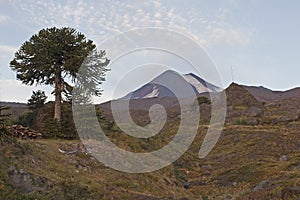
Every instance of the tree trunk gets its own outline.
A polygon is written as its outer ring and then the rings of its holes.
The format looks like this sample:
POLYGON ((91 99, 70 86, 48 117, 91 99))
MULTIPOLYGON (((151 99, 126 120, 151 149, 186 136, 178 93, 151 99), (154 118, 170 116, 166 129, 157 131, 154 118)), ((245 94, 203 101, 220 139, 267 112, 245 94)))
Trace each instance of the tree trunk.
POLYGON ((62 96, 61 98, 62 86, 61 79, 59 76, 55 78, 55 102, 54 119, 57 119, 55 120, 60 121, 61 119, 61 106, 62 96))

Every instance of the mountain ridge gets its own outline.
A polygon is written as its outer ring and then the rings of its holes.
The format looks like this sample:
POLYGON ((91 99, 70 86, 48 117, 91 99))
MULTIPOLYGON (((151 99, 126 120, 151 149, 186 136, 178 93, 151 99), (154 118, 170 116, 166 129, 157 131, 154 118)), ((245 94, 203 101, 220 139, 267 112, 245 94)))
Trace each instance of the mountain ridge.
MULTIPOLYGON (((170 79, 175 85, 178 80, 183 82, 182 77, 189 86, 193 88, 194 94, 190 95, 206 96, 208 97, 210 92, 218 92, 224 90, 219 87, 213 84, 208 82, 202 78, 198 76, 193 73, 180 74, 178 73, 171 70, 167 70, 162 73, 156 77, 151 81, 141 86, 137 89, 118 99, 120 100, 139 99, 154 98, 175 97, 174 93, 163 86, 156 83, 166 80, 170 79), (174 79, 170 78, 173 73, 176 73, 178 79, 174 79)), ((296 87, 288 90, 282 91, 278 91, 272 90, 263 86, 249 86, 236 83, 232 82, 228 87, 224 89, 225 91, 233 84, 239 85, 243 87, 253 96, 260 102, 269 102, 281 100, 294 97, 300 97, 300 87, 296 87)), ((177 97, 186 97, 186 93, 182 95, 176 96, 177 97)), ((185 89, 183 86, 183 90, 185 89)))
POLYGON ((162 73, 149 82, 145 84, 137 89, 120 98, 121 100, 136 99, 152 98, 159 97, 157 98, 170 97, 185 97, 197 95, 207 92, 214 92, 221 91, 221 88, 210 83, 192 73, 184 74, 180 74, 176 72, 171 70, 167 70, 162 73), (190 92, 186 92, 188 87, 181 87, 185 84, 189 85, 192 88, 194 93, 190 92), (169 88, 164 86, 168 85, 175 90, 180 94, 175 95, 169 88), (178 86, 174 88, 174 85, 178 86))

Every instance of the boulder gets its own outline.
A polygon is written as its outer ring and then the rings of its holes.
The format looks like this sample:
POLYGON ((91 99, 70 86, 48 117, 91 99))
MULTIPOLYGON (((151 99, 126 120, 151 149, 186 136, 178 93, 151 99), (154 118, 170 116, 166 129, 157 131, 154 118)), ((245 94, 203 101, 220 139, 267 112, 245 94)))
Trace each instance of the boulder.
POLYGON ((260 190, 266 187, 270 184, 270 181, 268 180, 264 180, 260 182, 253 190, 254 191, 260 190))
POLYGON ((41 191, 47 191, 47 190, 49 186, 49 182, 45 178, 41 177, 37 176, 39 177, 34 176, 23 169, 18 169, 14 166, 10 166, 7 170, 8 177, 10 178, 12 182, 14 187, 19 190, 26 193, 30 193, 38 190, 41 191))
POLYGON ((7 171, 8 175, 12 181, 14 186, 23 192, 32 192, 34 189, 33 183, 33 179, 31 175, 29 173, 22 169, 18 170, 15 166, 12 166, 7 169, 7 171))

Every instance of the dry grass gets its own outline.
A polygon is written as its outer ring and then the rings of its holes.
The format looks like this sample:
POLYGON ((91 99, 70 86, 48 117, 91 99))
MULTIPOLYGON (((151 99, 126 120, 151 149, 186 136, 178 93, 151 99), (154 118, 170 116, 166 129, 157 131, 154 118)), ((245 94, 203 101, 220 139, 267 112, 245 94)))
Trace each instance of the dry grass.
MULTIPOLYGON (((280 112, 274 111, 274 105, 265 108, 266 115, 256 118, 260 123, 255 125, 227 123, 217 144, 207 157, 203 159, 198 159, 198 152, 208 128, 207 123, 200 123, 199 132, 189 150, 179 159, 169 166, 155 172, 143 174, 130 174, 116 171, 105 166, 84 152, 68 155, 60 153, 57 149, 73 150, 82 145, 80 141, 52 140, 21 141, 19 146, 5 144, 0 147, 1 154, 0 159, 0 199, 107 199, 236 199, 296 199, 300 197, 297 190, 300 186, 300 120, 273 123, 273 120, 279 118, 280 112), (45 179, 46 190, 28 194, 20 192, 13 184, 7 173, 7 169, 12 165, 25 170, 34 177, 41 177, 45 179), (253 190, 256 186, 264 180, 268 182, 261 189, 253 190), (183 185, 186 181, 190 183, 190 189, 184 189, 183 185), (282 155, 285 159, 281 159, 282 155)), ((133 152, 147 152, 155 150, 167 144, 176 133, 180 121, 175 115, 168 122, 160 135, 147 139, 137 139, 123 133, 116 128, 106 131, 111 140, 120 147, 133 152)), ((246 114, 244 119, 248 120, 246 114)))

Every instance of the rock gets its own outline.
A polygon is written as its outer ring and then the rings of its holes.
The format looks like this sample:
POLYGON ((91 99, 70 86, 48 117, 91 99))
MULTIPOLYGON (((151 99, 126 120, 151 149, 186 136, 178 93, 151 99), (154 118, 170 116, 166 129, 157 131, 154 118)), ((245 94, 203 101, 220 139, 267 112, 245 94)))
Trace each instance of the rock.
POLYGON ((202 165, 201 168, 204 169, 212 169, 212 166, 208 164, 209 165, 202 165))
POLYGON ((190 183, 189 182, 185 182, 183 186, 184 186, 185 189, 189 189, 190 187, 190 183))
POLYGON ((290 122, 297 121, 299 117, 297 116, 299 115, 287 115, 285 116, 281 116, 277 118, 272 121, 274 124, 285 122, 290 122))
POLYGON ((47 191, 47 189, 49 185, 48 180, 42 177, 34 177, 33 175, 22 169, 18 169, 14 166, 10 166, 7 170, 8 177, 10 178, 14 186, 14 187, 23 192, 27 192, 28 193, 33 192, 37 190, 42 191, 47 191))
POLYGON ((206 176, 210 176, 211 174, 212 173, 208 170, 205 170, 202 174, 206 176))
POLYGON ((247 115, 251 117, 261 117, 263 114, 263 110, 260 108, 256 107, 252 107, 247 111, 247 115))
POLYGON ((210 176, 211 174, 210 170, 212 169, 212 166, 209 164, 205 165, 201 165, 201 169, 203 169, 203 170, 202 174, 206 176, 210 176))
POLYGON ((192 181, 191 183, 190 181, 190 186, 203 186, 207 184, 206 181, 192 181))
POLYGON ((253 190, 254 191, 260 190, 264 188, 271 183, 270 182, 269 180, 264 180, 258 184, 253 190))
POLYGON ((12 181, 15 187, 19 189, 24 192, 32 192, 34 189, 32 176, 29 173, 22 169, 18 170, 15 166, 12 166, 7 169, 7 171, 8 175, 12 181))
POLYGON ((279 161, 287 161, 288 160, 288 156, 286 155, 282 155, 281 157, 280 155, 279 161))
POLYGON ((258 123, 259 122, 255 119, 245 119, 245 124, 250 125, 257 125, 258 123))

